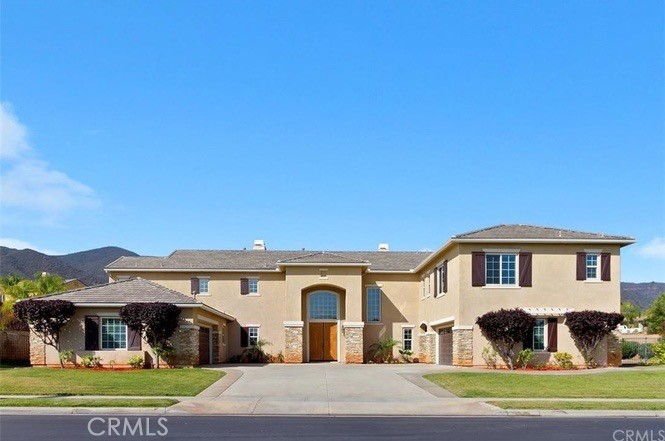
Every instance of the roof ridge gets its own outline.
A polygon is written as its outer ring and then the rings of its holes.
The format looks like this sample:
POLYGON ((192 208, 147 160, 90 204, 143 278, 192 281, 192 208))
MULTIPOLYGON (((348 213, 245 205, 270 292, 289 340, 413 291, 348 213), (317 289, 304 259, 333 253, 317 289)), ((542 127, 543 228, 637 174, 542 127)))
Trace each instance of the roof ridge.
POLYGON ((462 236, 464 236, 481 232, 501 227, 507 226, 510 224, 498 224, 494 225, 469 231, 453 235, 452 238, 456 238, 462 236))
POLYGON ((118 281, 109 282, 101 284, 87 286, 54 293, 45 294, 32 297, 33 298, 38 298, 36 297, 43 298, 50 297, 67 293, 71 293, 76 292, 102 287, 114 284, 125 283, 138 278, 130 278, 130 279, 118 281))

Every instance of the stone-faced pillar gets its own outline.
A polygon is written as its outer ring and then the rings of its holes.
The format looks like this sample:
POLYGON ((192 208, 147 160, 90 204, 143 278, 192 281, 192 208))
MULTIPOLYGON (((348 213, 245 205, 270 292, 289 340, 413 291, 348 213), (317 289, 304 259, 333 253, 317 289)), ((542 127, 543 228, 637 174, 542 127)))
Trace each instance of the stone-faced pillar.
POLYGON ((473 366, 473 326, 455 326, 452 328, 453 340, 453 366, 473 366))
POLYGON ((220 331, 216 329, 212 331, 212 358, 211 362, 215 364, 217 363, 221 363, 221 356, 220 345, 221 341, 220 336, 220 331))
POLYGON ((343 333, 345 345, 345 355, 344 359, 346 363, 362 364, 364 360, 364 322, 343 322, 343 333))
POLYGON ((33 366, 42 366, 46 365, 46 350, 45 345, 42 340, 38 337, 32 332, 29 333, 30 337, 29 343, 30 351, 30 364, 33 366))
POLYGON ((303 333, 304 321, 284 321, 285 333, 285 348, 284 359, 286 363, 303 363, 303 333))
POLYGON ((435 332, 426 332, 424 333, 420 333, 418 337, 419 339, 419 347, 418 358, 420 363, 429 363, 431 364, 436 363, 436 346, 437 336, 435 332))
POLYGON ((189 366, 195 366, 199 364, 199 326, 192 324, 181 324, 177 329, 172 339, 174 349, 174 353, 168 357, 168 364, 172 366, 182 367, 189 366))

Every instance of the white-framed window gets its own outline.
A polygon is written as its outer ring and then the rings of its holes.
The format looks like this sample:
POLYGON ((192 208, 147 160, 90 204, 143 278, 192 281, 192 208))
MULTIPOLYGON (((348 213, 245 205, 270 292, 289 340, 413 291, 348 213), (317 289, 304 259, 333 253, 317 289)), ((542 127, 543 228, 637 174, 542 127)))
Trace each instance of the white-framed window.
POLYGON ((376 323, 381 321, 381 292, 380 287, 374 286, 367 288, 367 322, 374 322, 376 323))
POLYGON ((599 254, 595 253, 586 253, 586 280, 599 280, 599 273, 600 275, 599 266, 599 260, 600 262, 599 254))
POLYGON ((127 349, 127 326, 122 322, 120 318, 101 318, 101 350, 122 349, 127 349))
POLYGON ((338 295, 332 292, 326 291, 318 291, 309 295, 309 319, 318 320, 338 320, 338 295))
POLYGON ((402 349, 406 351, 406 350, 411 351, 413 346, 412 344, 413 340, 413 328, 409 327, 404 327, 403 330, 402 349))
POLYGON ((209 293, 209 278, 207 277, 200 277, 198 278, 199 282, 199 294, 204 295, 208 295, 209 293))
POLYGON ((488 253, 485 257, 486 269, 485 275, 486 279, 486 285, 516 285, 517 261, 517 254, 511 253, 492 254, 488 253))
POLYGON ((249 346, 253 346, 257 344, 259 340, 259 332, 260 328, 258 327, 248 327, 248 342, 249 346))
POLYGON ((426 297, 426 278, 423 278, 422 282, 422 286, 421 299, 425 299, 426 297))
POLYGON ((259 293, 259 279, 257 278, 248 278, 248 289, 249 287, 248 293, 251 295, 258 295, 259 293))
POLYGON ((436 269, 436 277, 438 278, 437 291, 436 296, 444 294, 444 282, 446 279, 446 266, 443 264, 437 268, 436 269))
POLYGON ((547 320, 543 319, 536 319, 535 324, 533 330, 533 351, 544 351, 546 348, 546 341, 547 329, 546 331, 547 324, 547 320))

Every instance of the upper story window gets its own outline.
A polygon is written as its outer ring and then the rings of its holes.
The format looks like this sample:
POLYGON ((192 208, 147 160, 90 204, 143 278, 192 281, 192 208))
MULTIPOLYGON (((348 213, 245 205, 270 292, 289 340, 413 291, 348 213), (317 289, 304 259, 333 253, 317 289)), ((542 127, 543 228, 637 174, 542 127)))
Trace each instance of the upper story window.
POLYGON ((209 294, 209 278, 199 277, 199 294, 203 294, 204 295, 209 294))
POLYGON ((590 253, 586 255, 586 280, 599 280, 599 254, 590 253))
POLYGON ((259 279, 257 278, 249 278, 248 281, 249 294, 259 294, 259 279))
POLYGON ((379 287, 367 287, 367 322, 381 322, 381 292, 379 287))
POLYGON ((435 284, 436 288, 435 296, 439 296, 447 293, 448 288, 447 287, 448 282, 447 281, 447 260, 445 260, 440 266, 435 269, 435 274, 434 276, 437 283, 435 284))
POLYGON ((120 318, 102 318, 101 323, 101 349, 127 349, 127 326, 122 322, 120 318))
POLYGON ((336 320, 338 317, 338 295, 332 292, 324 291, 318 291, 309 295, 309 318, 316 320, 336 320))
POLYGON ((485 254, 485 283, 488 285, 516 285, 516 254, 485 254))

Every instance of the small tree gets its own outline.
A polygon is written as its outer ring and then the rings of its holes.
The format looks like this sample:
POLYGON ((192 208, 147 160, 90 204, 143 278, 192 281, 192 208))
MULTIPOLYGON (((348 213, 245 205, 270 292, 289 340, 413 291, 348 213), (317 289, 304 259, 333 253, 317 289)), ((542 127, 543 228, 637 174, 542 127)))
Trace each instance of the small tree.
MULTIPOLYGON (((59 342, 61 329, 70 319, 74 313, 75 308, 73 303, 65 300, 43 300, 29 299, 18 302, 14 306, 14 313, 18 319, 27 324, 32 332, 40 338, 45 344, 53 347, 60 353, 60 347, 59 342)), ((64 368, 64 361, 60 357, 60 362, 61 368, 64 368)))
POLYGON ((627 325, 632 326, 636 324, 638 319, 641 315, 641 311, 639 307, 628 301, 621 302, 621 312, 624 316, 624 324, 627 325))
POLYGON ((515 345, 525 340, 533 328, 535 323, 535 318, 531 315, 520 309, 499 309, 501 310, 489 312, 477 318, 477 323, 483 333, 488 339, 494 343, 499 353, 511 370, 514 370, 515 345))
POLYGON ((159 361, 161 357, 170 352, 173 348, 169 340, 173 335, 178 327, 179 317, 181 312, 179 308, 172 303, 155 302, 153 303, 131 303, 124 306, 120 311, 121 320, 131 329, 137 332, 146 340, 153 350, 157 358, 157 368, 159 368, 159 361))
POLYGON ((647 325, 649 333, 656 333, 665 336, 665 293, 661 293, 653 302, 647 310, 646 315, 645 324, 647 325))
POLYGON ((375 362, 382 363, 391 362, 394 360, 393 353, 393 349, 400 346, 400 342, 390 337, 386 337, 378 340, 377 342, 370 346, 370 350, 374 352, 373 358, 375 362))
POLYGON ((576 312, 569 312, 565 314, 566 324, 569 328, 571 334, 578 343, 580 347, 587 368, 592 367, 593 363, 593 359, 591 355, 600 342, 624 320, 624 316, 619 313, 610 313, 599 311, 585 310, 576 312))

